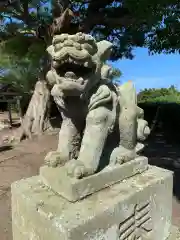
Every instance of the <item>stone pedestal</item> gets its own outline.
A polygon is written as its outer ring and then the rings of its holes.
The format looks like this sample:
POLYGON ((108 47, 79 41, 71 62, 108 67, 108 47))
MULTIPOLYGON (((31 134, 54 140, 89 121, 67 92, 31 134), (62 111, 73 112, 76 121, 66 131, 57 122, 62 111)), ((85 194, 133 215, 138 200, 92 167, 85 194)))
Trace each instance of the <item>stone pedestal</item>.
POLYGON ((170 239, 171 225, 172 203, 172 186, 173 180, 171 172, 150 165, 148 170, 122 181, 105 188, 81 200, 75 202, 71 202, 55 193, 43 183, 41 175, 20 181, 12 184, 12 211, 13 233, 13 240, 106 240, 132 240, 136 239, 143 240, 163 240, 170 239))
POLYGON ((44 183, 48 186, 55 192, 72 202, 75 202, 87 196, 105 188, 123 180, 133 176, 141 173, 148 169, 148 159, 145 157, 138 157, 136 159, 121 165, 108 166, 100 172, 98 173, 82 179, 77 179, 68 177, 66 167, 57 168, 53 168, 45 166, 40 168, 40 175, 44 183))

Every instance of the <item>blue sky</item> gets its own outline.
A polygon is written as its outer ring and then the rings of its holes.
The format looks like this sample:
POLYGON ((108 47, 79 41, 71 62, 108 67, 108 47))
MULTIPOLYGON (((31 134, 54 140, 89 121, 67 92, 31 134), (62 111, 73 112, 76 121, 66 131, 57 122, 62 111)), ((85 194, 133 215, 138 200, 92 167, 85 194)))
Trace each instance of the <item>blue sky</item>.
POLYGON ((180 90, 180 54, 175 54, 167 55, 163 54, 150 56, 148 54, 148 50, 144 48, 138 48, 134 51, 135 57, 133 60, 122 59, 112 63, 110 63, 114 66, 118 68, 122 71, 123 75, 120 79, 121 83, 128 80, 132 80, 135 84, 138 92, 140 89, 149 88, 155 88, 168 87, 171 85, 175 85, 180 90))

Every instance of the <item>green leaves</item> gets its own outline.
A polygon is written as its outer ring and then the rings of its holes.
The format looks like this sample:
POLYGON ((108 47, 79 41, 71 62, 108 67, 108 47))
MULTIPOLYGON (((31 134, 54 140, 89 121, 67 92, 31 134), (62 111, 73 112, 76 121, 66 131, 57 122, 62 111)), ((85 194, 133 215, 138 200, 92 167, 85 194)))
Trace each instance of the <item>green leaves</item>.
POLYGON ((33 36, 30 37, 22 34, 17 34, 17 35, 0 43, 0 68, 5 71, 1 73, 0 80, 1 83, 9 83, 15 88, 17 92, 23 93, 24 92, 28 92, 32 90, 39 74, 40 66, 40 60, 44 55, 46 46, 44 41, 37 39, 33 36))
POLYGON ((149 89, 145 89, 141 91, 138 95, 138 102, 142 103, 151 102, 155 103, 160 102, 169 102, 180 103, 180 93, 172 84, 172 86, 168 88, 154 89, 156 88, 149 89))
POLYGON ((122 76, 122 72, 117 68, 113 68, 111 79, 114 83, 119 84, 120 84, 120 77, 122 76))
POLYGON ((0 83, 9 83, 17 92, 21 93, 28 92, 33 89, 35 83, 37 79, 39 68, 39 66, 35 64, 30 60, 28 58, 24 58, 18 59, 12 58, 5 54, 3 54, 1 58, 0 63, 1 68, 5 70, 5 72, 4 73, 0 75, 0 83))
MULTIPOLYGON (((26 0, 20 1, 20 5, 14 5, 10 7, 2 8, 1 13, 7 16, 21 21, 21 24, 24 24, 23 28, 27 27, 30 30, 37 32, 37 29, 47 29, 53 18, 53 14, 60 15, 62 9, 68 6, 71 8, 75 15, 72 21, 78 25, 77 30, 88 32, 93 34, 98 40, 105 39, 112 41, 114 45, 112 60, 124 57, 132 59, 133 58, 132 51, 134 47, 138 47, 147 46, 152 53, 158 53, 163 51, 168 53, 178 51, 180 46, 179 41, 179 37, 180 27, 179 22, 180 2, 173 0, 154 0, 150 1, 146 0, 139 0, 135 1, 131 0, 120 1, 108 0, 93 0, 87 1, 79 0, 71 1, 65 0, 61 1, 55 0, 26 0)), ((11 23, 5 31, 8 32, 14 33, 19 30, 14 28, 18 26, 11 23)), ((43 37, 47 35, 44 32, 43 37)))
POLYGON ((83 31, 87 33, 91 33, 98 40, 106 39, 114 43, 114 48, 111 60, 116 60, 123 57, 131 59, 134 58, 132 52, 135 47, 140 47, 144 46, 148 47, 151 53, 158 53, 162 52, 169 53, 180 52, 180 22, 179 18, 180 8, 180 2, 176 0, 135 0, 125 0, 121 1, 107 0, 76 0, 72 1, 64 0, 60 1, 56 0, 25 0, 8 6, 0 6, 0 52, 3 57, 0 61, 0 69, 11 69, 19 64, 17 76, 23 75, 23 66, 26 70, 25 76, 28 71, 36 72, 45 53, 45 49, 51 41, 51 37, 49 25, 51 24, 54 17, 60 16, 61 11, 67 7, 73 11, 74 16, 70 27, 76 31, 83 31))

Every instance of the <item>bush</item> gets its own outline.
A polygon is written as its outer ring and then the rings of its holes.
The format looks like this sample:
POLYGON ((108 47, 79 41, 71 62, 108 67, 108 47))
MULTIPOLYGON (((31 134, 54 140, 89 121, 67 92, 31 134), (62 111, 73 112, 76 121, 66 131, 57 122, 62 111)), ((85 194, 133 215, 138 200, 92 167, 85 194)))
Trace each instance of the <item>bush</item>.
POLYGON ((161 131, 163 132, 165 139, 168 143, 180 143, 180 104, 176 103, 164 103, 159 102, 157 103, 140 103, 139 105, 143 110, 144 108, 145 118, 149 124, 151 126, 155 117, 158 107, 160 108, 159 113, 158 119, 158 123, 161 123, 161 131))

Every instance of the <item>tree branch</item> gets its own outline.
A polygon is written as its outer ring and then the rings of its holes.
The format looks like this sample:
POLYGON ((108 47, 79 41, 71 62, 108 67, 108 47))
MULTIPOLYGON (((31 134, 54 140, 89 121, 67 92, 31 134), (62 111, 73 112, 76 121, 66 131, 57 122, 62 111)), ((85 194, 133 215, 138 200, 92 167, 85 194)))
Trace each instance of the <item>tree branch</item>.
POLYGON ((27 24, 28 26, 29 22, 29 11, 28 4, 28 0, 23 0, 23 5, 22 3, 23 10, 22 17, 26 25, 27 24))

